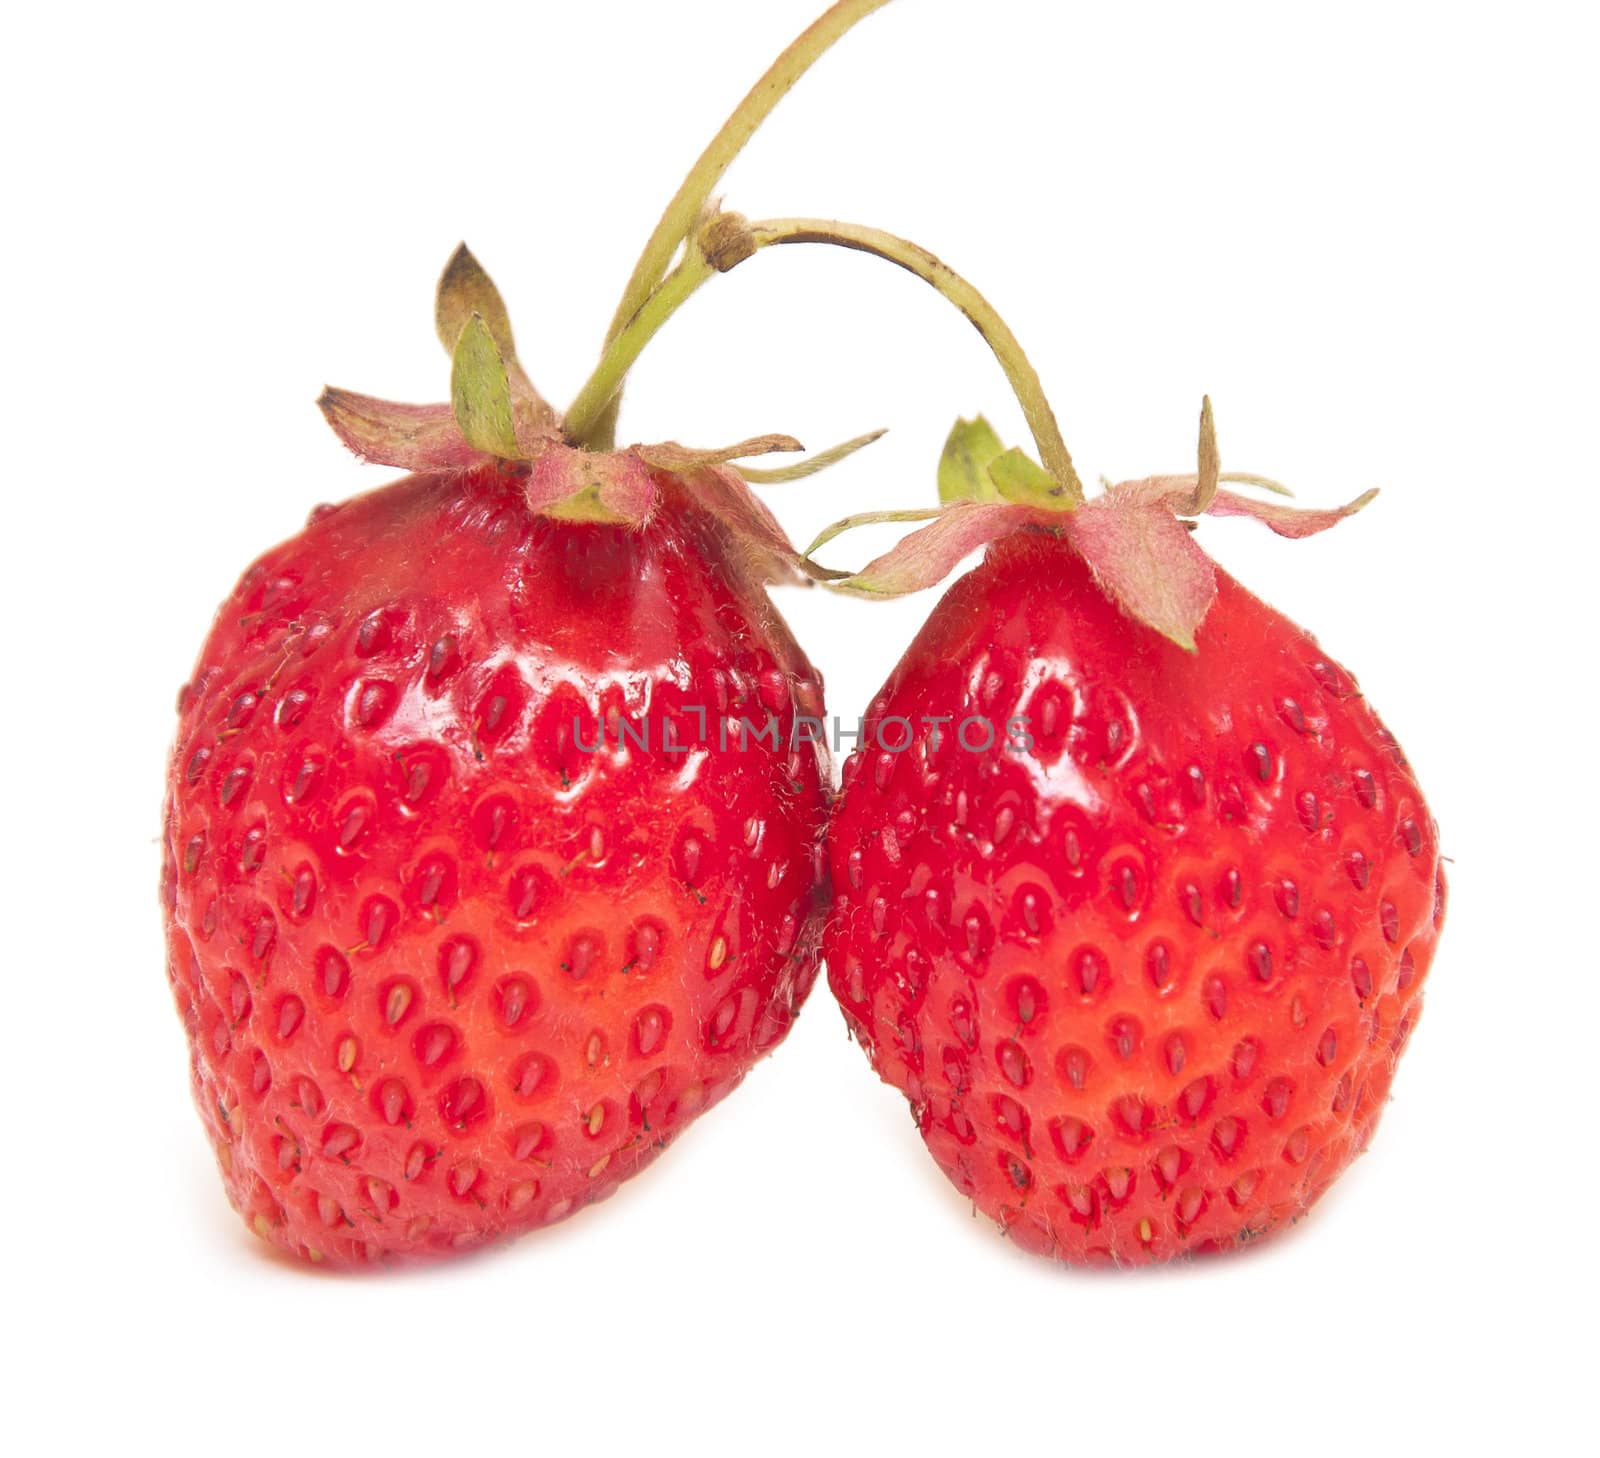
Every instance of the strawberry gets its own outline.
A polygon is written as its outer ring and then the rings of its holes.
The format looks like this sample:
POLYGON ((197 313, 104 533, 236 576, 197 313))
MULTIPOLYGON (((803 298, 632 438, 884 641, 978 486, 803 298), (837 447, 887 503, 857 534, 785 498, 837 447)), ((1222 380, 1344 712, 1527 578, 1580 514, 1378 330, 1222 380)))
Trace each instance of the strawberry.
POLYGON ((827 755, 793 724, 821 712, 821 684, 760 586, 792 570, 796 557, 725 457, 793 443, 769 438, 717 453, 665 446, 602 453, 570 447, 517 364, 497 293, 464 249, 441 284, 441 332, 455 335, 456 408, 395 406, 333 390, 322 403, 337 431, 366 455, 417 473, 313 517, 303 531, 256 561, 221 608, 181 701, 166 802, 164 891, 171 985, 190 1040, 195 1094, 232 1202, 266 1240, 297 1255, 343 1263, 461 1248, 556 1220, 610 1193, 727 1092, 782 1038, 816 976, 827 755))
POLYGON ((734 467, 734 460, 799 444, 769 435, 718 451, 613 444, 622 386, 642 347, 700 284, 770 243, 804 241, 803 221, 755 232, 710 202, 722 173, 791 85, 843 34, 887 0, 841 0, 785 50, 724 124, 668 205, 630 277, 595 370, 563 416, 545 403, 517 358, 504 300, 464 246, 440 278, 435 325, 452 359, 450 404, 402 405, 330 388, 319 403, 338 436, 362 457, 413 473, 381 490, 314 514, 304 530, 254 563, 221 609, 183 692, 168 777, 162 875, 169 980, 189 1038, 195 1095, 231 1200, 261 1237, 292 1254, 342 1264, 463 1249, 555 1221, 613 1192, 782 1039, 814 981, 826 885, 821 844, 831 769, 820 731, 822 684, 763 591, 766 583, 832 576, 801 558, 748 486, 811 474, 876 438, 869 434, 787 468, 734 467))
POLYGON ((1219 472, 1208 404, 1198 474, 1123 484, 1086 503, 1049 419, 1041 446, 1061 464, 1051 473, 1001 446, 983 421, 956 427, 941 472, 942 512, 841 588, 883 595, 928 584, 985 541, 984 561, 948 590, 870 708, 863 745, 848 761, 829 836, 834 903, 823 938, 831 988, 874 1069, 908 1098, 919 1132, 947 1177, 1021 1246, 1070 1261, 1138 1263, 1235 1246, 1278 1229, 1305 1211, 1371 1139, 1419 1009, 1445 906, 1435 826, 1403 754, 1346 673, 1309 636, 1212 565, 1178 519, 1208 511, 1254 515, 1289 537, 1332 525, 1344 512, 1300 513, 1219 490, 1219 472))

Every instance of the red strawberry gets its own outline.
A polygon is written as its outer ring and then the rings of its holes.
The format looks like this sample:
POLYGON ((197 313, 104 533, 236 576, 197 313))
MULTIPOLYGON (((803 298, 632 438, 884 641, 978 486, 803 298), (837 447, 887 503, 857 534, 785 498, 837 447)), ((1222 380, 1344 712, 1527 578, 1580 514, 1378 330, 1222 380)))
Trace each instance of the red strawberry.
POLYGON ((762 590, 765 582, 828 575, 799 557, 748 485, 808 475, 877 438, 869 434, 786 469, 732 468, 735 459, 799 445, 772 435, 718 451, 613 445, 622 386, 642 347, 697 287, 769 244, 810 240, 805 219, 755 229, 710 201, 723 173, 779 99, 836 40, 887 0, 840 0, 782 53, 718 131, 662 214, 629 279, 596 367, 562 418, 537 393, 516 356, 504 301, 464 247, 439 281, 436 324, 452 360, 450 405, 398 405, 331 389, 320 403, 336 432, 361 456, 418 474, 313 519, 249 570, 218 617, 181 703, 167 796, 163 881, 171 982, 190 1038, 196 1094, 234 1203, 264 1238, 299 1254, 343 1262, 461 1247, 556 1220, 615 1189, 782 1038, 816 977, 829 759, 820 739, 821 683, 762 590))
POLYGON ((827 755, 791 738, 796 713, 820 714, 821 684, 759 585, 795 559, 724 456, 772 446, 771 440, 708 455, 666 447, 597 454, 568 447, 516 363, 493 288, 463 253, 445 276, 441 320, 465 294, 473 305, 456 350, 457 407, 396 407, 333 391, 323 403, 336 427, 368 455, 421 472, 313 517, 305 530, 252 565, 217 617, 181 703, 166 806, 164 895, 172 986, 191 1044, 195 1094, 233 1203, 262 1236, 289 1252, 343 1263, 458 1248, 551 1222, 610 1194, 782 1039, 815 978, 827 755))
POLYGON ((986 482, 987 505, 955 483, 944 514, 847 586, 893 591, 933 579, 980 540, 995 539, 983 562, 947 592, 871 707, 865 744, 848 762, 829 844, 835 900, 823 941, 832 989, 879 1075, 907 1095, 923 1139, 950 1179, 1021 1245, 1068 1260, 1132 1263, 1236 1245, 1280 1227, 1306 1210, 1371 1138, 1419 1008, 1445 905, 1434 824, 1403 756, 1354 683, 1308 636, 1204 559, 1172 512, 1250 511, 1289 535, 1331 524, 1337 513, 1300 517, 1220 492, 1207 414, 1201 476, 1123 486, 1068 513, 992 489, 1041 471, 1008 472, 986 425, 958 427, 945 472, 986 482))

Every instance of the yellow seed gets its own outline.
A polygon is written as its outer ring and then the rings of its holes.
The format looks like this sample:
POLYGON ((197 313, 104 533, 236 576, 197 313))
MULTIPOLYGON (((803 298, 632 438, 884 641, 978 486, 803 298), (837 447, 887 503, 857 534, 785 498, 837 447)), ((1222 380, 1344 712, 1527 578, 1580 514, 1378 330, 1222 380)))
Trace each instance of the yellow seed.
POLYGON ((346 1036, 340 1043, 338 1047, 337 1058, 338 1067, 341 1072, 348 1073, 355 1064, 357 1053, 357 1043, 354 1037, 346 1036))
POLYGON ((1139 1237, 1143 1243, 1149 1243, 1153 1237, 1153 1229, 1148 1218, 1140 1220, 1138 1229, 1139 1237))
POLYGON ((596 1163, 588 1172, 588 1178, 592 1180, 598 1178, 603 1172, 609 1163, 611 1156, 608 1154, 596 1163))
POLYGON ((513 1210, 519 1210, 525 1207, 537 1197, 539 1190, 539 1185, 537 1181, 519 1183, 513 1186, 508 1193, 508 1203, 513 1210))
POLYGON ((598 1032, 591 1035, 586 1048, 586 1057, 589 1067, 593 1068, 597 1066, 601 1060, 603 1049, 603 1042, 598 1032))
POLYGON ((587 1125, 590 1136, 598 1134, 604 1122, 605 1112, 603 1104, 597 1103, 592 1107, 587 1116, 587 1125))
POLYGON ((727 944, 725 938, 719 935, 714 940, 709 948, 708 964, 711 969, 718 969, 725 962, 727 955, 727 944))
POLYGON ((264 1215, 258 1214, 254 1218, 252 1224, 255 1233, 264 1240, 270 1240, 271 1225, 264 1215))
POLYGON ((412 995, 409 987, 402 983, 392 988, 386 1002, 385 1015, 388 1023, 393 1026, 403 1017, 410 1004, 412 995))

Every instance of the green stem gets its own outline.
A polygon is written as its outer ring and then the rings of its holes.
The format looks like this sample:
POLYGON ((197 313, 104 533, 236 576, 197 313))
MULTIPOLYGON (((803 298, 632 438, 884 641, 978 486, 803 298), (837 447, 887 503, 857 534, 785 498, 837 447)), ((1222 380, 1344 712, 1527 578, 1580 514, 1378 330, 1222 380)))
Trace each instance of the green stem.
POLYGON ((602 430, 609 435, 625 377, 649 340, 703 282, 714 274, 712 266, 697 243, 690 246, 683 260, 631 317, 624 328, 610 341, 601 359, 566 413, 564 427, 567 440, 597 449, 609 449, 610 441, 600 442, 602 430))
MULTIPOLYGON (((746 239, 755 249, 797 243, 825 243, 865 252, 895 264, 927 282, 962 312, 990 347, 1012 387, 1037 446, 1043 466, 1061 486, 1075 507, 1086 498, 1040 379, 1013 332, 976 288, 926 249, 882 230, 830 220, 796 218, 773 220, 746 225, 746 239)), ((606 350, 566 416, 566 434, 571 441, 593 442, 597 426, 619 397, 627 372, 659 328, 715 270, 697 237, 680 264, 634 314, 606 350)), ((733 214, 720 214, 716 221, 724 229, 738 221, 733 214)), ((748 250, 723 263, 722 272, 733 267, 748 250)))
MULTIPOLYGON (((665 210, 638 259, 606 335, 608 346, 622 334, 665 276, 678 246, 691 235, 719 180, 767 116, 807 70, 856 23, 887 4, 890 0, 839 0, 784 51, 739 104, 699 158, 665 210)), ((578 439, 598 449, 612 445, 620 388, 578 439)))
POLYGON ((1013 332, 979 291, 930 252, 906 240, 878 229, 834 221, 796 218, 752 224, 751 231, 758 247, 797 243, 828 243, 872 254, 905 269, 926 282, 962 312, 990 347, 1014 392, 1039 451, 1041 463, 1066 492, 1074 505, 1082 505, 1086 497, 1039 377, 1013 332))

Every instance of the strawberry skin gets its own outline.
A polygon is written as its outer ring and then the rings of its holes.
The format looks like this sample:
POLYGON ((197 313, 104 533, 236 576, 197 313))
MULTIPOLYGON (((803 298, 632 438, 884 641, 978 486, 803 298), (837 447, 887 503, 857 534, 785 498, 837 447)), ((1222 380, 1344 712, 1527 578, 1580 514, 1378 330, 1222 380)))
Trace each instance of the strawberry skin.
POLYGON ((166 805, 163 888, 171 985, 190 1041, 195 1095, 233 1203, 261 1236, 290 1253, 342 1264, 456 1249, 552 1222, 614 1191, 783 1037, 817 973, 826 752, 789 746, 795 713, 820 714, 821 683, 717 526, 664 474, 661 509, 641 528, 541 518, 524 507, 519 474, 489 466, 409 478, 329 510, 250 568, 218 616, 181 703, 166 805), (773 714, 780 737, 719 736, 723 716, 764 728, 773 714), (635 729, 619 749, 618 717, 635 729))
POLYGON ((1082 558, 1063 540, 1030 532, 1005 538, 947 593, 871 708, 866 739, 847 764, 829 842, 835 900, 824 938, 831 987, 879 1075, 907 1096, 923 1139, 948 1177, 1022 1246, 1070 1261, 1140 1263, 1233 1246, 1276 1229, 1305 1211, 1371 1139, 1419 1007, 1445 904, 1434 824, 1403 756, 1354 683, 1307 635, 1223 574, 1191 655, 1125 615, 1098 588, 1082 558), (995 724, 995 748, 967 753, 955 736, 967 716, 995 724), (946 716, 936 749, 923 716, 946 716))

